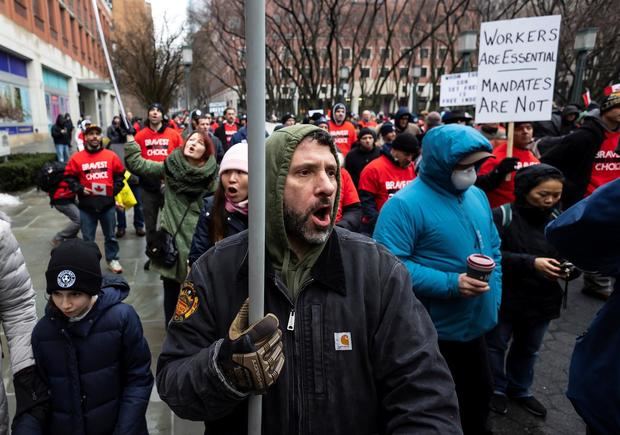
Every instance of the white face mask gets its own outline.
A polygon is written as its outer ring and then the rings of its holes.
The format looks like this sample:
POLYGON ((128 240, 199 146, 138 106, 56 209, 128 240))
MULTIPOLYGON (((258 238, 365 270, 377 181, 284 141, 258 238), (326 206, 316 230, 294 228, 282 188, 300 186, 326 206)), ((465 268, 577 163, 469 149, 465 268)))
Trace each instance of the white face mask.
POLYGON ((474 165, 464 169, 453 170, 451 177, 451 180, 455 188, 459 191, 465 191, 474 184, 477 178, 476 171, 474 165))

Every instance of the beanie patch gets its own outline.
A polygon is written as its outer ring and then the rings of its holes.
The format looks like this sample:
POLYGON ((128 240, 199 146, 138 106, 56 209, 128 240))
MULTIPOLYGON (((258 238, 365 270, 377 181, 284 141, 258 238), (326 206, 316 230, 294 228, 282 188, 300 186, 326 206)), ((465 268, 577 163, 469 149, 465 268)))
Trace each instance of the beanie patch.
POLYGON ((59 287, 64 289, 72 287, 76 281, 76 276, 74 272, 70 270, 62 270, 57 277, 57 283, 59 287))

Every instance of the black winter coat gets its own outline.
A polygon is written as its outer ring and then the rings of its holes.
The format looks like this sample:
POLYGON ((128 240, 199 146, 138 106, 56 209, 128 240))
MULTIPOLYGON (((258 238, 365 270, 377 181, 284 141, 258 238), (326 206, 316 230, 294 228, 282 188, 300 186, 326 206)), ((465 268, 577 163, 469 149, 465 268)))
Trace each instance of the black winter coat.
POLYGON ((546 153, 541 156, 541 162, 554 166, 562 171, 565 178, 562 200, 563 207, 566 209, 581 200, 584 196, 591 177, 593 164, 597 153, 605 137, 604 128, 600 120, 595 117, 587 117, 581 127, 572 133, 565 136, 546 153))
MULTIPOLYGON (((212 210, 214 202, 214 196, 205 196, 203 200, 204 204, 199 216, 198 222, 192 240, 188 259, 190 266, 203 254, 215 244, 210 240, 209 233, 209 227, 212 217, 212 210)), ((248 229, 248 224, 247 216, 237 212, 231 213, 226 212, 226 231, 225 238, 248 229)))
POLYGON ((54 124, 51 128, 51 134, 55 145, 66 145, 71 146, 71 137, 66 125, 62 125, 54 124), (63 128, 65 131, 64 133, 62 132, 63 128))
POLYGON ((560 254, 546 239, 544 235, 545 226, 555 218, 551 215, 545 216, 537 210, 530 208, 524 208, 514 204, 510 204, 512 211, 512 220, 506 228, 502 224, 503 213, 500 207, 493 209, 493 217, 501 239, 502 269, 502 299, 500 311, 500 317, 507 320, 549 320, 559 317, 563 294, 561 286, 557 280, 550 280, 534 269, 534 260, 538 257, 554 258, 561 262, 560 254))
POLYGON ((369 152, 362 149, 357 145, 354 144, 352 149, 350 150, 345 159, 345 167, 350 174, 356 188, 358 187, 360 175, 365 166, 373 160, 379 157, 381 153, 381 149, 376 146, 369 152))
POLYGON ((71 324, 53 305, 48 305, 45 316, 37 323, 32 335, 32 346, 37 366, 50 388, 52 412, 47 430, 41 431, 46 434, 73 435, 148 434, 145 415, 153 383, 153 377, 150 370, 151 354, 138 316, 132 306, 120 302, 128 295, 129 287, 123 277, 105 277, 98 300, 84 319, 71 324))
MULTIPOLYGON (((413 294, 408 271, 394 256, 368 238, 336 227, 310 272, 311 279, 301 290, 295 302, 290 301, 288 290, 267 261, 265 283, 265 312, 271 312, 279 319, 286 362, 277 381, 262 399, 262 432, 266 434, 377 434, 382 433, 461 434, 454 385, 447 366, 438 349, 436 332, 425 309, 413 294), (349 332, 351 349, 336 350, 337 333, 349 332)), ((160 397, 182 418, 205 422, 205 434, 247 434, 247 395, 237 391, 226 381, 215 363, 223 337, 248 294, 248 233, 244 232, 223 240, 196 261, 181 292, 185 309, 170 323, 157 367, 157 384, 160 397)))

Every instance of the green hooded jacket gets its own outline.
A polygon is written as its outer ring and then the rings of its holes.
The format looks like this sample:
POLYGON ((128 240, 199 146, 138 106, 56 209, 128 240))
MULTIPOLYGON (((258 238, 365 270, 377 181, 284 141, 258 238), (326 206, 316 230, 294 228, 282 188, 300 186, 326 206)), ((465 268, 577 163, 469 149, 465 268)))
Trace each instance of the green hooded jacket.
MULTIPOLYGON (((273 267, 279 273, 289 292, 290 297, 295 300, 303 285, 307 280, 311 269, 326 244, 314 245, 301 260, 296 255, 291 249, 286 232, 284 222, 283 197, 285 184, 294 151, 303 138, 315 131, 322 130, 314 125, 300 124, 275 131, 266 141, 266 239, 267 251, 273 267)), ((337 172, 338 187, 334 204, 331 214, 331 226, 329 230, 333 230, 340 193, 340 166, 337 172)), ((339 162, 335 145, 331 143, 330 149, 337 163, 339 162)))
POLYGON ((153 269, 160 273, 162 277, 172 279, 180 283, 185 280, 187 273, 187 260, 193 236, 203 204, 203 198, 207 193, 215 190, 217 178, 217 165, 212 155, 202 167, 191 166, 183 156, 182 147, 176 148, 167 158, 165 163, 148 160, 142 157, 140 147, 136 142, 127 142, 125 146, 125 161, 127 168, 138 176, 157 179, 164 178, 166 186, 164 194, 164 205, 160 217, 160 226, 171 234, 176 234, 175 241, 179 253, 178 260, 174 266, 167 268, 153 264, 153 269), (183 217, 187 209, 187 215, 183 217))

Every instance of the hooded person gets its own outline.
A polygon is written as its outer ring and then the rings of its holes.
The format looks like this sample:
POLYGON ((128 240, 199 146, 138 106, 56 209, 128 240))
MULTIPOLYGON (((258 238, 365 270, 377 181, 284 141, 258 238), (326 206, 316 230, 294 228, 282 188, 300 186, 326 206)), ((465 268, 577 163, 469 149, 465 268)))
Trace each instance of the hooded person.
POLYGON ((533 396, 531 389, 534 378, 534 368, 543 339, 551 320, 559 317, 563 296, 560 280, 574 279, 579 275, 574 268, 562 266, 563 259, 557 250, 545 239, 544 228, 560 214, 559 205, 564 179, 562 173, 554 167, 544 164, 520 168, 514 177, 515 202, 505 204, 493 210, 494 221, 501 238, 502 270, 502 298, 498 325, 486 336, 494 383, 494 393, 490 403, 491 409, 500 414, 508 413, 508 397, 522 406, 529 412, 539 417, 546 416, 546 407, 533 396))
POLYGON ((394 116, 394 124, 397 134, 404 133, 408 133, 417 136, 421 133, 419 128, 414 122, 414 117, 412 113, 405 107, 401 107, 394 116))
POLYGON ((352 123, 346 120, 347 114, 346 106, 342 103, 337 103, 332 107, 331 114, 331 118, 328 123, 328 129, 338 150, 339 150, 345 158, 348 153, 357 139, 357 135, 355 127, 352 123))
POLYGON ((488 358, 484 335, 496 325, 498 309, 501 299, 501 265, 500 242, 486 195, 475 186, 476 170, 491 154, 492 148, 487 139, 475 129, 460 125, 444 125, 432 129, 425 135, 422 146, 422 158, 416 179, 398 192, 383 206, 374 231, 373 237, 401 260, 408 269, 415 294, 427 308, 438 332, 440 350, 447 361, 455 381, 464 433, 479 435, 487 432, 486 424, 489 400, 492 392, 488 358), (489 264, 496 264, 487 282, 467 276, 468 257, 473 254, 484 254, 489 264))
POLYGON ((55 147, 58 162, 67 162, 69 159, 69 148, 71 145, 71 136, 66 124, 65 115, 59 114, 54 125, 51 128, 51 133, 55 147))
POLYGON ((180 417, 203 422, 209 434, 247 434, 247 400, 250 395, 262 394, 262 432, 359 434, 430 431, 445 434, 460 434, 452 381, 436 346, 436 336, 424 310, 413 295, 406 269, 392 256, 369 239, 334 226, 341 176, 335 146, 328 133, 313 125, 297 125, 275 131, 266 142, 266 230, 265 317, 248 328, 248 232, 242 232, 219 242, 194 263, 185 283, 158 362, 157 379, 159 395, 180 417))

